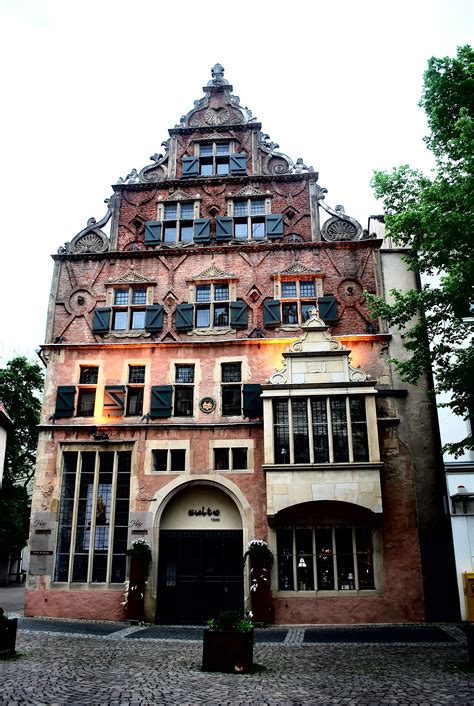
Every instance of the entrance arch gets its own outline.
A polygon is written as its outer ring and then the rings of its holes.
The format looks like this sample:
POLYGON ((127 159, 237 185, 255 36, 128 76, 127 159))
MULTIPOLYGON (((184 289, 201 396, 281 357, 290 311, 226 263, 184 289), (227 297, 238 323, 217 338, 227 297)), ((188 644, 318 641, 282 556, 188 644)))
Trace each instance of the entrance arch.
POLYGON ((162 510, 159 520, 158 543, 158 562, 156 622, 164 624, 190 624, 201 623, 216 615, 222 610, 235 610, 240 612, 243 608, 243 526, 241 513, 235 502, 226 492, 215 485, 193 482, 175 490, 162 510))

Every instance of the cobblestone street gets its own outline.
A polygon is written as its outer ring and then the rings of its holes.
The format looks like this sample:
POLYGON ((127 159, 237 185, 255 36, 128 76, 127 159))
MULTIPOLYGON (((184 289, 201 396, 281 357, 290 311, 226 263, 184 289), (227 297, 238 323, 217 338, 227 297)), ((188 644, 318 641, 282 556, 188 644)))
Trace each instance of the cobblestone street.
MULTIPOLYGON (((272 630, 260 631, 255 646, 254 661, 260 666, 254 674, 236 675, 200 672, 201 640, 183 633, 184 639, 131 638, 149 634, 150 628, 120 626, 105 635, 45 631, 45 621, 37 623, 39 630, 31 630, 31 621, 25 621, 28 629, 20 628, 17 644, 20 659, 0 662, 1 704, 49 704, 240 704, 474 704, 474 673, 466 672, 467 652, 464 635, 458 627, 442 628, 449 642, 365 643, 343 642, 309 643, 303 629, 278 630, 272 639, 272 630), (281 642, 282 632, 287 637, 281 642), (279 641, 269 642, 278 636, 279 641)), ((363 637, 357 628, 348 628, 363 637)), ((314 633, 312 629, 309 639, 313 640, 314 633)))

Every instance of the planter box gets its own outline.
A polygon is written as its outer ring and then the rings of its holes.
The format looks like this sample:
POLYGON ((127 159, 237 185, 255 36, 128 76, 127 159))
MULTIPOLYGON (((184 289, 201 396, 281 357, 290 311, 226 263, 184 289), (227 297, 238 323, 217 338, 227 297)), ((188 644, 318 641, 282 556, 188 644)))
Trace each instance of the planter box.
POLYGON ((247 672, 251 669, 253 662, 253 649, 254 637, 253 630, 245 633, 241 632, 227 632, 211 631, 206 629, 204 632, 202 668, 203 671, 215 671, 231 673, 243 673, 247 672))
POLYGON ((0 654, 11 654, 15 653, 18 619, 16 618, 0 621, 0 654))

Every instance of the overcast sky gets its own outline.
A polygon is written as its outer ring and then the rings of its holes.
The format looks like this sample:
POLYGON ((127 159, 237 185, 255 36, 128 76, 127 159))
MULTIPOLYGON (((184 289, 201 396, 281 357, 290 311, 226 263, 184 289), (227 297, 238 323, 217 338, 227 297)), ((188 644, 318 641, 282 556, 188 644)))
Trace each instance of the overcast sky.
POLYGON ((428 57, 454 55, 458 45, 473 43, 474 7, 472 0, 317 0, 216 2, 207 0, 166 3, 156 0, 82 0, 76 4, 59 0, 0 0, 0 59, 3 67, 1 148, 2 240, 0 267, 0 367, 17 352, 31 356, 43 341, 52 265, 51 254, 77 234, 92 215, 99 220, 107 211, 103 200, 112 194, 111 184, 134 168, 140 169, 160 147, 168 132, 201 96, 213 64, 220 61, 242 104, 248 106, 283 152, 318 171, 330 205, 340 204, 366 228, 368 215, 381 212, 369 185, 373 170, 407 163, 429 171, 432 165, 422 139, 426 132, 424 113, 417 107, 428 57))

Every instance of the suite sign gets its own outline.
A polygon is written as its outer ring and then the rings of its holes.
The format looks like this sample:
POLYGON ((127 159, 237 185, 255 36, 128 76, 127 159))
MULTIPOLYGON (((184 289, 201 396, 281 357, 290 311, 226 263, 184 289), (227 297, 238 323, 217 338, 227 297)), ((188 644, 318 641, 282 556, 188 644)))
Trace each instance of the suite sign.
POLYGON ((188 510, 188 515, 191 517, 210 517, 213 522, 220 522, 220 510, 202 506, 201 508, 197 509, 192 509, 192 508, 188 510))

